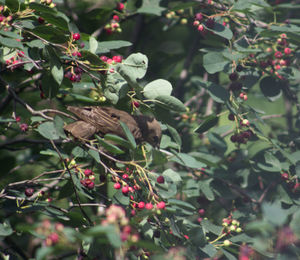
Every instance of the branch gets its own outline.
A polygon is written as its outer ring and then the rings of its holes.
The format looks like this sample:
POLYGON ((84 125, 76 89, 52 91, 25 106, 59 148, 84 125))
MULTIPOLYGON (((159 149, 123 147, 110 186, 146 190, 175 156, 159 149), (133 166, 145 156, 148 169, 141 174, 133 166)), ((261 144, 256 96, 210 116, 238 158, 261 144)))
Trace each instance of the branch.
POLYGON ((58 154, 61 160, 68 172, 69 173, 72 184, 73 190, 80 210, 86 219, 89 223, 90 226, 93 226, 93 224, 89 217, 81 206, 80 200, 75 185, 72 175, 72 174, 69 168, 67 163, 66 162, 63 158, 60 152, 53 141, 51 140, 50 139, 51 144, 58 154))

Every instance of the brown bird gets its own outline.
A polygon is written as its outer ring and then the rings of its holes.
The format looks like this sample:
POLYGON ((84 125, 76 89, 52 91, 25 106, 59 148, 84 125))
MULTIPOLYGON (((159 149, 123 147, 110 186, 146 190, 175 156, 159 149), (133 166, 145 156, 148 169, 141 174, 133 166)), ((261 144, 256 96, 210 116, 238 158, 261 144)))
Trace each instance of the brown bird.
POLYGON ((156 119, 145 115, 131 115, 124 111, 109 107, 94 106, 84 107, 80 107, 68 106, 67 109, 79 118, 79 120, 65 126, 64 129, 78 139, 89 139, 96 133, 102 136, 106 134, 114 134, 124 138, 127 138, 120 124, 121 121, 126 124, 134 137, 137 143, 147 142, 158 149, 160 143, 162 132, 160 125, 156 119))

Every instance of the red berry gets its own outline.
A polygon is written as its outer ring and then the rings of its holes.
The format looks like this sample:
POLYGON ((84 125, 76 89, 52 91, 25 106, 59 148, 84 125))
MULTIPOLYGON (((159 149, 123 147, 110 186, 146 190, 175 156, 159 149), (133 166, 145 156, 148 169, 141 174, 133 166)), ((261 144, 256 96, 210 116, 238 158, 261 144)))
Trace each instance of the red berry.
POLYGON ((138 204, 138 208, 141 209, 145 208, 145 203, 143 202, 139 202, 138 204))
POLYGON ((120 189, 121 188, 121 184, 119 183, 115 183, 114 185, 114 189, 120 189))
POLYGON ((157 209, 165 209, 166 205, 165 206, 165 202, 162 201, 156 204, 157 209))
POLYGON ((193 26, 197 26, 201 23, 200 22, 196 20, 193 22, 193 26))
POLYGON ((164 177, 161 175, 157 177, 157 183, 163 184, 165 181, 164 177))
POLYGON ((136 214, 136 212, 133 208, 131 211, 131 216, 135 216, 136 214))
POLYGON ((74 33, 72 36, 73 40, 75 40, 75 41, 79 40, 81 36, 80 35, 79 33, 74 33))
POLYGON ((20 127, 21 131, 26 132, 28 129, 28 125, 25 123, 21 124, 20 127))
POLYGON ((281 177, 283 180, 288 180, 289 178, 289 177, 288 173, 283 173, 282 172, 281 177))
POLYGON ((41 17, 38 17, 38 21, 41 25, 42 24, 46 21, 41 17))
POLYGON ((235 143, 236 141, 237 143, 237 135, 235 134, 236 135, 232 135, 230 138, 231 142, 235 143))
POLYGON ((122 56, 118 55, 117 56, 113 56, 112 60, 113 58, 113 62, 114 61, 118 63, 122 62, 122 58, 123 60, 122 56))
POLYGON ((20 116, 16 116, 15 120, 17 121, 15 122, 20 122, 21 118, 20 116))
POLYGON ((289 48, 285 48, 284 51, 285 55, 287 55, 291 54, 292 50, 289 48))
POLYGON ((113 21, 114 20, 118 22, 120 19, 118 15, 114 15, 113 17, 113 21))
POLYGON ((282 54, 280 51, 276 51, 274 55, 275 57, 279 59, 282 58, 283 55, 282 54))
POLYGON ((129 193, 129 187, 128 186, 124 186, 123 188, 122 186, 122 192, 125 196, 126 195, 129 193))
POLYGON ((146 203, 145 208, 149 210, 153 209, 153 207, 152 203, 146 203))
POLYGON ((117 5, 116 9, 120 11, 122 11, 124 9, 125 5, 122 3, 117 3, 117 5))
POLYGON ((123 179, 128 180, 129 178, 128 174, 123 174, 122 177, 123 179))
POLYGON ((198 213, 201 215, 204 215, 205 214, 205 210, 203 209, 199 209, 198 213))
POLYGON ((205 29, 203 25, 201 23, 197 28, 198 31, 203 32, 205 29))
POLYGON ((32 188, 28 188, 25 190, 25 194, 27 197, 31 197, 33 195, 34 191, 34 189, 32 188))
POLYGON ((85 169, 84 171, 84 175, 88 177, 88 176, 93 175, 93 174, 92 170, 88 169, 85 169))
POLYGON ((56 244, 59 240, 59 237, 57 233, 53 233, 48 236, 48 237, 52 242, 52 244, 56 244))
POLYGON ((132 103, 135 108, 139 108, 140 107, 140 103, 137 101, 133 101, 132 103))

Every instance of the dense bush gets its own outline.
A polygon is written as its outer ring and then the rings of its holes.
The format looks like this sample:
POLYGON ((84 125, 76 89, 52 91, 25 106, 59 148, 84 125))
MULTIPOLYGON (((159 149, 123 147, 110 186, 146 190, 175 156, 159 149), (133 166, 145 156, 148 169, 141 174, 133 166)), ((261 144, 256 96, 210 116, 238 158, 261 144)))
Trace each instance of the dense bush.
POLYGON ((79 259, 299 259, 300 217, 299 202, 300 153, 299 54, 300 30, 298 17, 299 1, 230 0, 220 1, 197 1, 129 0, 125 2, 105 1, 0 0, 0 49, 1 53, 0 94, 0 159, 1 163, 0 206, 0 256, 4 259, 79 259), (119 133, 97 134, 87 140, 75 138, 63 129, 76 118, 66 108, 70 105, 78 107, 89 106, 108 106, 136 115, 147 115, 159 120, 163 134, 158 149, 145 142, 139 144, 136 132, 131 132, 126 122, 120 123, 119 133))

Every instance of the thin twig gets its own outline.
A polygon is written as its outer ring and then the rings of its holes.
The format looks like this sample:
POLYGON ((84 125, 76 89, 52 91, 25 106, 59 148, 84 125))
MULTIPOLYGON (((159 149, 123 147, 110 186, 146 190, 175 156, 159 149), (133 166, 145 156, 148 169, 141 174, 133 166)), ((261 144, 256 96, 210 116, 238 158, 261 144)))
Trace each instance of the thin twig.
POLYGON ((81 205, 78 193, 76 189, 75 184, 73 179, 72 174, 69 168, 67 163, 66 162, 63 158, 60 152, 53 141, 54 140, 50 140, 51 144, 58 154, 68 173, 69 173, 72 184, 73 189, 76 199, 77 202, 79 206, 80 211, 81 211, 84 216, 89 223, 90 226, 93 226, 93 224, 92 222, 84 210, 81 206, 81 205))

